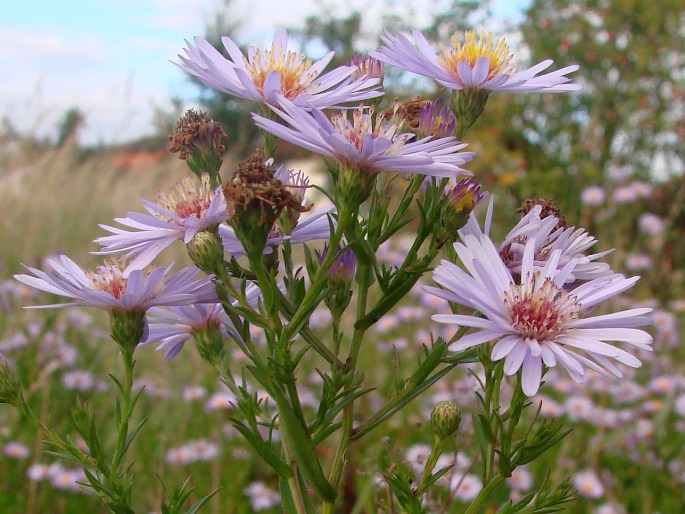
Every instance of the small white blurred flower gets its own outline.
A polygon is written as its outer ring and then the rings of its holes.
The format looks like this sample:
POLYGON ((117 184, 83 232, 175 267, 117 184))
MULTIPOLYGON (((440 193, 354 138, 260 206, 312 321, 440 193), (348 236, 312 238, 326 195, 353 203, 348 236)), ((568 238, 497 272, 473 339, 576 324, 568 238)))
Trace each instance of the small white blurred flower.
POLYGON ((281 504, 281 501, 279 492, 268 487, 265 483, 258 481, 250 484, 245 490, 245 494, 250 500, 251 505, 254 511, 258 511, 272 508, 281 504))
POLYGON ((30 451, 28 447, 21 443, 14 441, 12 441, 5 444, 3 448, 3 454, 10 458, 17 460, 24 460, 30 455, 30 451))
POLYGON ((207 396, 207 391, 204 387, 198 386, 189 386, 182 389, 182 396, 184 400, 188 402, 202 399, 207 396))
POLYGON ((680 417, 685 417, 685 394, 684 394, 677 397, 674 404, 674 409, 677 415, 682 416, 680 417))
POLYGON ((27 476, 29 480, 35 482, 44 480, 50 477, 50 466, 45 464, 37 463, 30 466, 27 471, 27 476))
POLYGON ((214 394, 209 398, 205 404, 205 411, 210 412, 223 409, 230 409, 236 401, 235 395, 229 391, 222 391, 214 394))
POLYGON ((650 213, 643 213, 638 219, 638 226, 641 231, 646 234, 654 236, 660 234, 664 229, 664 223, 662 219, 658 216, 654 214, 650 213))
POLYGON ((583 190, 581 194, 581 200, 583 204, 588 206, 593 207, 599 206, 603 204, 606 198, 606 194, 604 189, 598 186, 590 186, 583 190))
POLYGON ((625 256, 625 266, 627 270, 632 271, 641 271, 648 270, 652 269, 653 265, 651 258, 647 254, 643 253, 630 253, 625 256))
POLYGON ((602 497, 604 494, 604 488, 597 475, 593 470, 584 470, 574 474, 572 480, 574 486, 580 495, 589 498, 596 499, 602 497))
POLYGON ((564 409, 569 419, 573 421, 590 419, 595 411, 595 407, 592 401, 586 397, 574 396, 567 399, 564 404, 564 409))
POLYGON ((455 475, 452 480, 451 487, 456 498, 466 501, 469 501, 474 499, 482 489, 482 484, 479 478, 473 474, 467 474, 463 475, 455 475))
POLYGON ((181 446, 168 450, 165 457, 168 463, 174 465, 184 465, 195 462, 202 461, 208 461, 216 458, 219 454, 219 448, 216 444, 206 440, 193 440, 181 446))
POLYGON ((629 186, 622 186, 615 189, 612 195, 613 200, 617 204, 626 204, 635 202, 638 198, 637 192, 633 188, 629 186))
POLYGON ((431 451, 431 447, 426 444, 415 444, 408 448, 405 455, 406 461, 410 464, 417 475, 420 475, 423 471, 425 465, 431 451))
POLYGON ((593 511, 593 514, 625 514, 626 510, 620 505, 607 503, 599 506, 593 511))
POLYGON ((511 477, 507 478, 507 482, 512 489, 516 491, 524 492, 530 490, 533 484, 533 478, 531 474, 526 467, 518 467, 512 471, 511 477))
POLYGON ((90 372, 77 370, 65 373, 62 377, 61 381, 64 387, 69 390, 86 391, 93 389, 95 382, 93 375, 90 372))

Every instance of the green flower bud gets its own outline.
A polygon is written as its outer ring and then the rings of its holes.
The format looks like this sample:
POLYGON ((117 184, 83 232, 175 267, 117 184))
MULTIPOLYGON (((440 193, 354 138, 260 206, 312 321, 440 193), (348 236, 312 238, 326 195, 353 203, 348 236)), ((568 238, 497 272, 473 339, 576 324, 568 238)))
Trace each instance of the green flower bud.
POLYGON ((433 409, 431 415, 431 424, 435 434, 438 438, 445 439, 454 434, 459 427, 461 420, 461 414, 455 403, 450 401, 444 401, 437 404, 433 409))
POLYGON ((211 324, 195 330, 192 333, 196 346, 201 357, 213 366, 217 367, 222 363, 225 353, 225 344, 219 326, 215 324, 211 324))
POLYGON ((110 313, 111 337, 121 348, 123 353, 132 354, 136 347, 138 345, 145 333, 146 325, 145 311, 137 310, 112 310, 110 313))
POLYGON ((455 131, 455 135, 458 139, 462 139, 469 127, 471 127, 482 113, 488 100, 489 91, 476 88, 466 88, 466 89, 454 91, 450 104, 450 108, 457 119, 457 126, 455 131))
POLYGON ((222 243, 220 237, 216 231, 201 231, 196 234, 187 245, 188 254, 198 268, 208 274, 216 274, 220 267, 224 266, 224 262, 223 257, 224 253, 222 243))

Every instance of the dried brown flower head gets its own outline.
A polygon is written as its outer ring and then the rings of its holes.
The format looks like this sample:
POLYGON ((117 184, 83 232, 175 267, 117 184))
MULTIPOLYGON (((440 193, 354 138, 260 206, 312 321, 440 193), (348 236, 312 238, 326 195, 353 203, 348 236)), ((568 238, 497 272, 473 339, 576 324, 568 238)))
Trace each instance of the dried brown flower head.
POLYGON ((551 215, 557 218, 558 222, 555 228, 567 228, 568 224, 565 216, 556 205, 553 200, 539 197, 534 197, 525 201, 520 208, 517 209, 517 212, 524 216, 529 212, 537 205, 542 205, 542 210, 539 217, 542 219, 551 215))
POLYGON ((170 146, 169 150, 173 153, 179 153, 179 158, 185 160, 188 156, 192 156, 194 151, 204 145, 208 145, 214 148, 219 154, 223 154, 225 147, 221 142, 226 136, 221 124, 212 120, 206 113, 200 112, 190 109, 179 119, 174 133, 169 136, 170 146))
POLYGON ((259 212, 258 225, 272 225, 284 210, 302 212, 307 210, 288 189, 283 183, 274 176, 274 170, 264 163, 264 153, 262 149, 256 149, 251 156, 240 162, 238 168, 230 179, 224 183, 223 190, 227 205, 229 217, 236 225, 241 225, 245 220, 244 214, 248 215, 258 210, 259 212))
POLYGON ((420 96, 415 98, 402 101, 395 99, 390 107, 380 113, 380 116, 386 119, 392 119, 403 122, 403 126, 407 128, 411 132, 417 133, 419 126, 419 121, 421 110, 430 101, 420 96))

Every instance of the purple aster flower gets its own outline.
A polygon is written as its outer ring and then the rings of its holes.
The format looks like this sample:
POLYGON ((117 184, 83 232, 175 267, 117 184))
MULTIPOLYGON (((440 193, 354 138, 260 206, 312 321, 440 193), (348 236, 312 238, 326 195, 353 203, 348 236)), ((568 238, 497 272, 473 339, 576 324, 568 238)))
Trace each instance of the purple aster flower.
POLYGON ((642 308, 591 317, 586 315, 593 306, 632 287, 639 277, 627 278, 619 274, 593 279, 569 291, 564 285, 577 263, 574 259, 562 268, 557 269, 562 250, 554 250, 543 269, 534 266, 535 239, 527 240, 523 256, 519 284, 515 282, 510 271, 492 242, 486 235, 475 236, 468 234, 463 239, 463 243, 455 243, 454 248, 466 271, 445 260, 433 271, 433 278, 443 289, 426 286, 425 291, 444 299, 472 308, 482 315, 441 314, 432 316, 433 321, 478 329, 453 343, 451 350, 458 351, 496 340, 490 357, 495 361, 503 359, 505 375, 514 375, 520 368, 523 392, 528 396, 536 394, 541 381, 543 364, 549 368, 560 364, 576 382, 583 382, 585 375, 584 366, 606 375, 611 373, 621 378, 621 371, 608 359, 612 359, 631 367, 639 367, 642 363, 631 354, 606 341, 622 342, 642 350, 651 351, 652 336, 635 328, 649 324, 649 318, 645 316, 652 309, 642 308))
POLYGON ((332 59, 334 52, 330 52, 314 64, 303 55, 288 50, 288 35, 285 29, 277 29, 270 50, 263 51, 249 46, 247 59, 229 37, 223 37, 222 42, 229 55, 228 60, 209 43, 200 37, 194 37, 195 46, 187 41, 188 48, 184 49, 186 56, 179 55, 181 62, 178 66, 185 71, 197 77, 208 86, 228 94, 256 102, 277 105, 279 98, 284 97, 302 107, 324 109, 380 96, 384 93, 374 88, 381 82, 378 78, 363 77, 355 80, 353 76, 357 70, 356 66, 342 66, 321 75, 323 70, 332 59))
POLYGON ((51 273, 25 266, 34 276, 22 274, 14 275, 15 279, 31 287, 53 294, 70 298, 74 300, 68 303, 34 306, 34 308, 56 308, 74 306, 96 307, 108 311, 145 311, 154 306, 164 305, 173 306, 216 301, 216 291, 209 277, 205 277, 195 280, 200 270, 193 268, 185 268, 169 277, 170 268, 155 267, 143 270, 127 270, 124 261, 106 263, 97 267, 95 271, 85 271, 65 255, 56 258, 47 259, 47 265, 53 269, 51 273))
POLYGON ((412 30, 415 45, 404 35, 399 33, 394 35, 386 31, 380 36, 385 45, 370 55, 386 63, 391 64, 416 74, 431 78, 451 90, 478 89, 489 91, 520 92, 565 92, 581 90, 581 85, 572 83, 566 75, 577 70, 577 65, 568 66, 559 70, 542 75, 537 75, 552 64, 553 60, 545 60, 528 69, 516 72, 511 62, 513 57, 503 38, 493 40, 492 34, 481 34, 477 39, 475 31, 466 31, 463 44, 458 33, 452 36, 450 48, 441 44, 439 56, 435 53, 422 33, 418 30, 412 30))
POLYGON ((209 181, 209 176, 204 174, 200 182, 189 176, 184 178, 171 192, 160 194, 158 203, 140 200, 149 214, 129 212, 125 218, 115 218, 116 222, 133 230, 127 230, 106 225, 99 226, 113 234, 94 239, 103 248, 93 254, 102 255, 124 252, 127 258, 134 257, 129 264, 129 269, 142 269, 149 264, 168 246, 178 239, 188 244, 198 232, 211 230, 228 218, 225 200, 220 187, 212 190, 209 181))
POLYGON ((367 77, 383 79, 384 75, 384 64, 383 62, 368 55, 360 55, 355 53, 350 61, 350 65, 356 68, 353 78, 356 79, 367 77))
MULTIPOLYGON (((598 241, 582 228, 559 226, 559 218, 553 215, 541 216, 543 209, 542 205, 535 205, 506 236, 498 248, 500 255, 512 273, 520 273, 524 249, 529 240, 535 240, 534 265, 538 268, 544 267, 554 251, 561 251, 557 265, 559 269, 573 260, 577 263, 567 278, 568 282, 591 279, 610 275, 613 273, 608 263, 595 262, 613 250, 588 255, 584 253, 598 241)), ((486 216, 485 228, 481 229, 475 214, 471 213, 469 220, 459 233, 462 238, 469 234, 478 236, 489 233, 494 202, 492 196, 486 216)))
POLYGON ((418 132, 424 135, 431 135, 438 138, 451 136, 455 134, 456 119, 449 107, 441 105, 439 101, 435 101, 426 103, 421 110, 419 116, 418 132))
POLYGON ((332 115, 330 120, 319 110, 306 111, 289 102, 281 101, 281 109, 272 109, 291 126, 286 126, 253 113, 253 118, 258 126, 284 140, 347 165, 373 174, 385 171, 447 177, 470 173, 458 167, 472 159, 473 152, 458 152, 467 145, 458 142, 452 137, 434 139, 430 137, 414 140, 414 134, 400 132, 399 126, 380 120, 373 124, 371 109, 366 110, 361 107, 353 111, 353 120, 349 120, 345 111, 332 115))
MULTIPOLYGON (((289 235, 282 234, 278 226, 274 225, 264 250, 264 254, 270 254, 274 251, 274 247, 286 240, 293 244, 298 244, 313 240, 328 239, 330 236, 330 224, 328 214, 333 208, 332 204, 331 205, 318 209, 300 217, 289 235)), ((219 235, 221 238, 225 252, 232 256, 237 258, 245 253, 243 246, 232 228, 225 224, 219 225, 219 235)), ((333 227, 336 223, 333 219, 333 227)))
MULTIPOLYGON (((214 327, 218 329, 222 336, 226 337, 230 334, 238 338, 235 328, 220 303, 208 303, 169 307, 153 307, 148 314, 148 335, 140 345, 145 345, 160 342, 156 349, 165 352, 164 359, 168 361, 174 358, 182 349, 184 345, 196 332, 205 331, 214 327)), ((249 304, 255 306, 261 297, 261 292, 256 285, 252 284, 246 288, 246 299, 249 304)), ((236 305, 237 301, 232 302, 236 305)))

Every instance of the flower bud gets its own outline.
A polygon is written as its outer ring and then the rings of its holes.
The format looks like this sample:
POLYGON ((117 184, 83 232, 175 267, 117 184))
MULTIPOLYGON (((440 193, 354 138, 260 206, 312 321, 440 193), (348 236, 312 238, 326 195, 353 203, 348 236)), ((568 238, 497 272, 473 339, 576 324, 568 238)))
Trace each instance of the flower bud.
POLYGON ((455 403, 451 401, 442 401, 433 408, 431 415, 431 424, 435 434, 440 439, 446 439, 456 432, 459 427, 461 420, 461 414, 455 403))
POLYGON ((0 353, 0 403, 5 403, 15 406, 19 405, 21 394, 21 387, 18 379, 10 368, 8 363, 4 356, 0 353))
POLYGON ((419 119, 417 137, 421 137, 432 136, 436 138, 441 138, 454 136, 456 124, 456 119, 454 115, 450 110, 448 106, 442 106, 438 100, 426 103, 422 108, 419 114, 419 119))
POLYGON ((441 229, 436 243, 441 246, 456 239, 458 232, 465 224, 468 220, 470 213, 481 200, 485 197, 485 193, 481 193, 481 187, 473 177, 460 180, 452 189, 447 191, 445 197, 445 204, 442 212, 441 229))
POLYGON ((357 68, 351 77, 353 81, 365 78, 377 78, 382 80, 384 77, 384 63, 376 58, 366 55, 360 55, 356 53, 352 56, 352 58, 349 65, 357 68))
MULTIPOLYGON (((354 278, 357 260, 353 250, 349 247, 341 251, 339 246, 335 253, 335 259, 327 272, 328 284, 330 288, 330 294, 327 294, 324 298, 325 303, 334 315, 340 315, 347 307, 351 299, 351 283, 354 278)), ((316 254, 321 264, 330 250, 326 243, 322 252, 317 251, 316 254)))
POLYGON ((192 172, 200 178, 203 173, 209 174, 212 183, 216 184, 219 170, 222 163, 222 157, 225 151, 225 147, 221 142, 226 136, 221 124, 212 120, 207 114, 190 109, 179 120, 174 133, 169 136, 170 143, 170 152, 179 153, 179 158, 187 161, 188 166, 192 172))
POLYGON ((187 245, 188 254, 197 267, 204 272, 208 274, 216 274, 220 267, 224 266, 224 262, 223 257, 224 253, 221 239, 216 231, 201 231, 196 234, 187 245))
POLYGON ((466 89, 454 91, 450 104, 450 108, 457 120, 457 126, 454 136, 461 140, 464 136, 468 128, 472 126, 482 113, 488 100, 489 91, 483 89, 473 88, 466 88, 466 89))
POLYGON ((219 325, 213 323, 194 330, 192 333, 196 346, 201 357, 206 361, 216 367, 220 365, 223 360, 225 353, 225 346, 219 325))
POLYGON ((110 313, 111 337, 120 347, 123 353, 132 354, 136 347, 146 334, 147 326, 145 311, 139 310, 112 310, 110 313))

